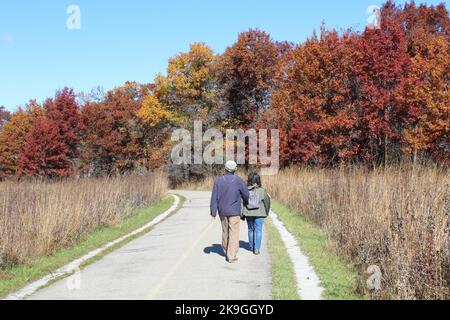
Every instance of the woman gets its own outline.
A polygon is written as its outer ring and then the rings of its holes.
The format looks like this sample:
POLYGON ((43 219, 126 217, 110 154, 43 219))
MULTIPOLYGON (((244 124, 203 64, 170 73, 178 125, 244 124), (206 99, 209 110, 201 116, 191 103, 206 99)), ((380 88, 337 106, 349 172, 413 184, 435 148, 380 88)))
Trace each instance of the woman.
POLYGON ((262 232, 264 221, 264 219, 268 217, 270 210, 270 197, 266 191, 262 187, 260 176, 255 172, 249 174, 247 183, 250 194, 248 204, 243 207, 242 218, 247 220, 249 243, 251 251, 256 255, 260 254, 262 239, 262 232))

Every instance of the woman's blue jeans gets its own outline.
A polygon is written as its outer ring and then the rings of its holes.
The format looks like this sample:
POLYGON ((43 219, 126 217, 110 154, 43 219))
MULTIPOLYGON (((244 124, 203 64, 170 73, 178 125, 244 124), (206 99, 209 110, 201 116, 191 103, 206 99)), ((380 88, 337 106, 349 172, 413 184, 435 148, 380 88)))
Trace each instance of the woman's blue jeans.
POLYGON ((250 249, 253 251, 256 250, 260 251, 262 240, 262 231, 264 222, 264 218, 262 217, 246 217, 247 222, 248 226, 248 233, 250 249))

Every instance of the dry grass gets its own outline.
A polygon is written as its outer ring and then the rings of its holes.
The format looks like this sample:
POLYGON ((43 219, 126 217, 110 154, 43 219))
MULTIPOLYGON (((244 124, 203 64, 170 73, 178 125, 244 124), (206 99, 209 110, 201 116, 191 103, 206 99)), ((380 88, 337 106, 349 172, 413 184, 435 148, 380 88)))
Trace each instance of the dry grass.
POLYGON ((214 183, 216 177, 210 176, 200 181, 190 182, 183 183, 175 187, 178 189, 183 190, 209 191, 211 191, 213 187, 214 183))
POLYGON ((422 167, 403 166, 369 171, 361 168, 330 170, 290 168, 281 172, 276 176, 264 178, 264 184, 273 197, 289 205, 295 210, 309 217, 322 226, 335 243, 337 252, 349 258, 359 266, 361 276, 359 290, 373 298, 414 299, 449 299, 450 278, 449 228, 450 202, 450 175, 448 170, 432 166, 422 167), (381 290, 377 292, 368 290, 365 281, 368 276, 365 272, 370 265, 380 266, 382 273, 381 290))
POLYGON ((61 248, 75 243, 84 235, 99 227, 115 225, 135 209, 157 201, 167 192, 167 179, 163 173, 158 172, 142 176, 135 175, 120 177, 92 179, 68 180, 57 182, 42 181, 28 182, 0 182, 0 267, 20 263, 25 263, 32 257, 51 254, 61 248))

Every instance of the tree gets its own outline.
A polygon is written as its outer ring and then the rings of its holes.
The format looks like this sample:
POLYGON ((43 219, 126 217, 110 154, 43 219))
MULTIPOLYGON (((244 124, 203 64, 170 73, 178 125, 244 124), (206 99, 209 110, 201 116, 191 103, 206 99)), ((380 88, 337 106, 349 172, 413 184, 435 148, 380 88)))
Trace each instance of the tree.
POLYGON ((284 164, 299 163, 330 165, 348 161, 359 151, 359 144, 354 140, 357 114, 355 108, 353 87, 355 79, 352 73, 352 50, 351 43, 355 41, 356 35, 349 32, 340 37, 336 31, 328 31, 322 26, 320 38, 314 35, 303 44, 297 45, 282 61, 276 75, 271 110, 263 114, 269 124, 281 129, 280 138, 280 152, 281 160, 284 164))
POLYGON ((359 111, 358 122, 358 127, 360 134, 359 143, 361 147, 360 155, 363 159, 386 163, 389 153, 399 152, 402 136, 402 131, 406 122, 413 110, 408 110, 408 106, 402 104, 397 100, 398 94, 405 82, 410 60, 407 50, 407 45, 402 27, 392 17, 388 7, 382 10, 381 29, 366 29, 363 35, 358 42, 354 50, 355 56, 354 70, 357 80, 357 103, 359 111))
POLYGON ((429 41, 412 60, 412 64, 406 85, 400 95, 403 104, 417 111, 409 126, 406 127, 404 133, 407 144, 404 150, 408 153, 413 153, 416 159, 418 153, 428 152, 434 159, 450 163, 450 95, 448 86, 450 82, 450 48, 448 40, 442 36, 436 36, 429 39, 429 41))
POLYGON ((20 108, 10 116, 10 119, 5 123, 0 131, 0 170, 6 174, 14 174, 16 173, 22 148, 27 134, 31 128, 34 120, 43 116, 43 109, 32 99, 26 107, 26 111, 20 108))
POLYGON ((78 151, 82 126, 81 126, 79 106, 76 101, 76 97, 72 89, 66 88, 57 92, 54 99, 49 98, 44 103, 42 108, 39 108, 41 116, 32 124, 31 129, 27 134, 24 141, 19 160, 18 173, 24 175, 56 177, 54 176, 69 176, 74 175, 76 170, 74 162, 78 156, 78 151))
POLYGON ((152 115, 157 119, 165 120, 167 124, 179 124, 183 123, 183 127, 192 127, 193 120, 200 120, 206 123, 214 122, 214 116, 220 106, 218 84, 217 63, 217 59, 213 52, 209 47, 202 43, 195 43, 190 45, 190 50, 186 53, 182 53, 169 59, 167 71, 167 76, 159 75, 156 77, 152 95, 148 96, 144 102, 141 115, 145 117, 145 113, 152 115))
POLYGON ((73 167, 70 162, 69 154, 70 148, 60 133, 58 125, 55 121, 46 118, 42 118, 35 121, 30 131, 27 135, 22 150, 19 161, 18 174, 30 176, 53 177, 65 177, 73 175, 73 167))
MULTIPOLYGON (((408 50, 409 54, 413 57, 426 47, 430 37, 439 36, 449 39, 450 35, 450 22, 449 13, 444 3, 442 3, 436 6, 428 6, 425 4, 416 5, 414 1, 406 3, 403 10, 395 10, 397 18, 405 28, 405 35, 407 42, 408 50)), ((392 5, 389 1, 385 6, 392 5)))
MULTIPOLYGON (((170 132, 166 130, 180 127, 192 131, 195 120, 201 120, 205 128, 219 124, 224 116, 221 98, 217 58, 209 47, 202 43, 195 43, 190 45, 189 51, 170 58, 167 70, 167 76, 158 75, 155 80, 151 95, 145 98, 141 109, 138 115, 154 128, 159 129, 159 135, 153 135, 159 137, 166 155, 163 159, 161 152, 151 152, 156 155, 167 163, 170 144, 170 132)), ((171 167, 169 171, 172 179, 175 174, 187 177, 194 175, 201 176, 208 172, 208 168, 204 166, 185 165, 181 169, 181 175, 179 166, 175 168, 171 167)))
POLYGON ((150 167, 149 161, 154 142, 156 147, 161 144, 151 139, 152 128, 137 116, 144 98, 148 93, 148 87, 134 83, 127 83, 123 86, 116 88, 106 93, 104 100, 100 102, 92 102, 83 107, 82 117, 84 126, 83 145, 83 169, 90 175, 95 175, 125 172, 150 167))
POLYGON ((273 78, 275 74, 278 61, 286 45, 278 44, 272 41, 268 34, 257 29, 250 29, 249 31, 239 34, 237 42, 230 47, 227 48, 221 58, 220 68, 221 72, 221 84, 226 104, 227 117, 235 120, 235 124, 247 128, 254 124, 259 117, 260 112, 268 109, 271 99, 271 90, 273 86, 273 78))
POLYGON ((137 111, 137 115, 144 121, 148 124, 153 127, 160 126, 166 126, 176 122, 179 118, 159 101, 156 94, 149 94, 143 100, 141 108, 137 111))
POLYGON ((60 135, 68 148, 68 152, 67 157, 70 159, 74 159, 78 157, 78 150, 82 125, 80 111, 80 109, 76 101, 76 96, 73 89, 65 88, 62 90, 57 92, 54 99, 47 99, 43 106, 48 119, 52 120, 57 127, 60 135))

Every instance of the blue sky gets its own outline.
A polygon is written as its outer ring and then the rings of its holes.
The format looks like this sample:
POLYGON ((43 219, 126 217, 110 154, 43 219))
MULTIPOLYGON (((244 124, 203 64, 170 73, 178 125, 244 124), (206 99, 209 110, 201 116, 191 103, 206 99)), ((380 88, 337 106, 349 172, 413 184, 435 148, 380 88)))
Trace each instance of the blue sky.
MULTIPOLYGON (((385 1, 371 0, 327 1, 321 0, 309 1, 287 0, 192 0, 188 1, 124 0, 84 0, 62 1, 47 0, 31 1, 16 0, 0 2, 0 104, 11 110, 33 98, 41 102, 47 97, 52 96, 56 90, 68 86, 78 91, 89 92, 92 88, 100 85, 107 90, 131 80, 151 83, 156 73, 165 71, 169 57, 188 49, 190 42, 206 42, 218 54, 236 40, 238 33, 253 28, 259 28, 269 33, 276 40, 285 40, 302 43, 324 21, 328 27, 363 29, 369 16, 366 12, 368 5, 380 5, 385 1), (69 16, 65 11, 70 4, 78 5, 81 11, 81 30, 68 30, 65 23, 69 16)), ((437 4, 442 1, 428 0, 427 4, 437 4)))

